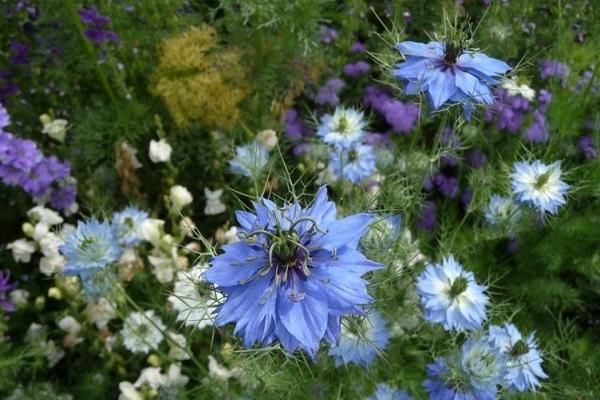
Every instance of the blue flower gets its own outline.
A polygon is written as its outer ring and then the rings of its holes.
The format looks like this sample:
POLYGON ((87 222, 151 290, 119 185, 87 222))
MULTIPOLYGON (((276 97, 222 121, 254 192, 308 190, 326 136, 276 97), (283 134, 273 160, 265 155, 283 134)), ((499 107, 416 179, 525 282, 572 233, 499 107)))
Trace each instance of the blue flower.
POLYGON ((549 165, 544 164, 538 160, 531 162, 516 162, 513 167, 513 171, 511 174, 511 186, 516 199, 519 203, 527 205, 536 209, 541 213, 545 213, 556 214, 560 206, 566 204, 565 194, 569 190, 570 186, 561 180, 561 162, 557 161, 549 165))
POLYGON ((521 211, 511 197, 502 196, 495 194, 491 196, 485 211, 485 218, 489 225, 499 225, 507 223, 513 225, 517 223, 521 215, 521 211))
POLYGON ((508 72, 511 68, 505 62, 489 57, 485 54, 446 44, 436 41, 432 41, 427 44, 407 41, 395 45, 405 59, 404 63, 397 64, 392 74, 406 84, 404 91, 407 95, 421 92, 425 94, 432 109, 437 110, 446 103, 462 103, 468 120, 473 103, 493 104, 494 99, 490 86, 499 84, 495 78, 508 72))
POLYGON ((66 257, 67 261, 64 271, 65 274, 76 275, 86 273, 96 272, 109 264, 118 260, 122 252, 114 227, 107 222, 100 222, 95 218, 85 222, 79 221, 76 229, 67 235, 65 242, 60 248, 61 253, 66 257))
POLYGON ((406 391, 394 388, 389 385, 384 383, 377 384, 376 390, 373 396, 368 397, 367 400, 412 400, 412 397, 408 395, 406 391))
POLYGON ((346 365, 352 363, 366 367, 372 363, 377 355, 387 346, 390 336, 389 332, 386 327, 386 322, 379 312, 373 311, 363 318, 357 317, 349 317, 342 322, 341 337, 338 344, 330 349, 329 354, 334 357, 336 366, 346 365))
POLYGON ((486 317, 485 309, 490 300, 485 293, 486 287, 477 283, 472 272, 465 271, 452 255, 443 259, 442 264, 429 264, 417 279, 416 288, 417 292, 421 298, 425 319, 429 321, 443 324, 444 330, 455 330, 459 331, 479 328, 486 317))
POLYGON ((401 233, 401 215, 397 214, 398 215, 390 215, 377 218, 370 226, 363 240, 363 244, 367 246, 381 247, 385 246, 389 247, 394 241, 398 239, 401 233))
POLYGON ((502 354, 483 337, 470 336, 462 346, 459 353, 450 356, 446 358, 438 358, 434 363, 427 365, 427 375, 432 379, 424 380, 423 385, 428 392, 430 400, 492 400, 496 398, 497 392, 497 387, 500 383, 506 371, 505 367, 506 359, 502 354))
POLYGON ((346 148, 360 141, 364 134, 364 130, 366 123, 362 112, 352 108, 337 107, 333 114, 327 114, 322 117, 320 124, 316 133, 325 143, 334 145, 341 148, 346 148))
POLYGON ((541 365, 543 360, 536 343, 533 332, 525 339, 513 324, 506 324, 502 326, 490 326, 488 335, 490 342, 499 349, 507 358, 507 372, 504 378, 503 385, 508 389, 521 392, 529 390, 535 390, 540 387, 539 379, 544 379, 548 377, 543 370, 541 365))
POLYGON ((262 171, 268 163, 268 152, 267 148, 256 142, 252 142, 252 143, 236 147, 236 155, 234 159, 229 161, 231 172, 252 178, 256 178, 262 171))
POLYGON ((376 169, 376 156, 372 146, 359 144, 347 149, 336 149, 332 151, 330 158, 330 168, 337 177, 351 182, 354 184, 358 184, 366 178, 372 175, 376 169))
POLYGON ((223 246, 223 253, 213 258, 210 269, 203 276, 226 295, 226 300, 219 310, 215 321, 219 325, 236 323, 234 333, 241 336, 246 347, 258 343, 264 346, 277 340, 288 353, 298 348, 303 349, 313 358, 323 338, 335 345, 340 337, 340 320, 343 315, 363 315, 363 306, 372 302, 362 275, 383 266, 365 258, 357 249, 358 243, 368 228, 373 216, 363 213, 337 220, 335 203, 328 201, 326 188, 321 186, 311 207, 302 208, 298 202, 280 207, 266 199, 254 203, 254 212, 237 211, 239 242, 223 246))
POLYGON ((149 214, 134 207, 127 207, 123 210, 113 214, 112 221, 113 226, 116 231, 118 238, 120 244, 125 247, 131 247, 138 243, 141 240, 138 235, 137 231, 142 222, 148 218, 149 214))

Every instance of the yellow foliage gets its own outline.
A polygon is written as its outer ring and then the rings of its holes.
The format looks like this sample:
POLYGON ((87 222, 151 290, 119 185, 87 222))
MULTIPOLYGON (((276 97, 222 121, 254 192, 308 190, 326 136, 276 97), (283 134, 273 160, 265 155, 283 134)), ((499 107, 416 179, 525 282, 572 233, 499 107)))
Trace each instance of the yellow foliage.
POLYGON ((230 129, 240 118, 239 102, 246 96, 248 89, 245 70, 241 65, 241 54, 237 49, 219 47, 217 33, 211 26, 193 27, 183 33, 165 40, 160 47, 159 63, 154 76, 153 92, 162 98, 177 125, 183 128, 188 127, 193 121, 198 121, 210 128, 230 129))

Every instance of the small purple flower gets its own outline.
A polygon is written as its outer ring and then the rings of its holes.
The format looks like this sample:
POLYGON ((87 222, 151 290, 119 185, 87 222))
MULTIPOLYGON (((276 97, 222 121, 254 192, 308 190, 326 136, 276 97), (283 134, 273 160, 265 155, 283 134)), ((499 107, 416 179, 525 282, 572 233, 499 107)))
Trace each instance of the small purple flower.
POLYGON ((0 132, 2 132, 3 128, 7 127, 10 123, 10 117, 6 109, 0 102, 0 132))
POLYGON ((329 45, 338 38, 338 33, 336 29, 325 25, 321 25, 320 28, 320 38, 323 43, 327 45, 329 45))
POLYGON ((315 97, 315 103, 322 105, 327 105, 336 106, 340 100, 338 96, 339 92, 345 87, 345 83, 343 80, 335 78, 337 79, 330 79, 320 88, 315 97))
POLYGON ((284 118, 284 132, 287 137, 292 140, 298 140, 302 138, 307 132, 307 127, 299 117, 297 110, 291 108, 285 113, 284 118))
POLYGON ((486 164, 487 160, 487 157, 483 151, 477 148, 476 148, 469 150, 466 156, 467 160, 468 163, 471 167, 476 169, 481 167, 486 164))
POLYGON ((457 178, 445 175, 440 173, 434 177, 434 182, 436 187, 441 194, 446 197, 452 199, 456 197, 458 193, 458 182, 457 178))
POLYGON ((13 55, 9 58, 12 64, 17 65, 28 64, 30 61, 29 54, 31 47, 29 44, 20 42, 13 40, 10 45, 11 50, 13 55))
POLYGON ((80 19, 83 24, 87 25, 87 29, 84 30, 84 34, 89 41, 96 44, 100 44, 106 41, 118 41, 120 38, 115 32, 105 29, 104 26, 110 24, 111 20, 109 17, 98 14, 97 10, 92 7, 92 8, 80 10, 79 13, 80 19))
POLYGON ((460 197, 460 203, 465 210, 471 204, 473 196, 473 192, 471 189, 467 189, 462 192, 462 193, 460 197))
POLYGON ((563 63, 553 60, 542 60, 540 64, 540 75, 542 79, 547 79, 551 77, 555 77, 559 79, 559 81, 564 82, 567 78, 570 72, 570 68, 567 64, 563 63))
POLYGON ((597 158, 598 153, 596 144, 593 137, 591 135, 587 135, 581 137, 578 142, 578 146, 580 150, 583 154, 587 160, 592 160, 597 158))
POLYGON ((60 209, 66 209, 70 207, 74 203, 76 199, 76 187, 72 185, 68 185, 54 190, 51 195, 50 204, 53 208, 60 209))
POLYGON ((9 283, 10 275, 10 271, 6 270, 7 271, 0 271, 0 307, 6 312, 11 312, 15 311, 16 307, 7 297, 7 293, 17 288, 17 282, 9 283))
POLYGON ((346 64, 343 68, 344 74, 348 76, 353 78, 357 78, 369 72, 371 68, 370 64, 363 60, 356 61, 358 62, 346 64))
POLYGON ((405 134, 409 133, 413 128, 419 116, 419 108, 417 105, 410 103, 404 103, 398 100, 391 100, 384 103, 381 108, 381 112, 385 120, 391 127, 392 132, 396 133, 405 134))
POLYGON ((432 201, 424 201, 419 218, 417 221, 417 226, 423 230, 430 232, 434 230, 437 224, 436 219, 437 208, 435 203, 432 201))
POLYGON ((83 9, 78 12, 81 22, 85 24, 89 24, 93 25, 98 26, 106 25, 111 23, 111 19, 108 17, 100 15, 94 7, 92 7, 87 9, 83 9))
POLYGON ((532 114, 533 118, 533 124, 525 131, 523 135, 523 139, 527 142, 532 143, 543 143, 547 141, 549 137, 546 121, 545 115, 539 110, 534 110, 532 114))
POLYGON ((365 44, 364 44, 359 41, 357 41, 353 43, 351 47, 351 52, 354 53, 361 53, 366 51, 366 48, 365 44))

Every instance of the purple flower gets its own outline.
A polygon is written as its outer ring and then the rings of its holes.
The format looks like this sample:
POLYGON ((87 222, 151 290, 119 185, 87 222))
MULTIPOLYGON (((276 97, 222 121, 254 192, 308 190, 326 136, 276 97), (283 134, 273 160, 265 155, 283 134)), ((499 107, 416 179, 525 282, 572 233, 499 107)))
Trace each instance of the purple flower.
POLYGON ((80 19, 83 24, 89 24, 97 26, 107 25, 107 24, 111 23, 111 19, 108 17, 100 15, 94 7, 92 7, 87 9, 83 9, 78 12, 80 19))
POLYGON ((460 202, 463 207, 464 208, 468 208, 468 207, 471 203, 473 196, 473 192, 471 189, 467 189, 462 192, 462 193, 460 197, 460 202))
POLYGON ((547 79, 551 77, 556 77, 562 82, 564 82, 568 76, 570 72, 570 68, 567 64, 552 60, 542 60, 540 64, 540 75, 542 79, 547 79))
POLYGON ((371 67, 369 63, 363 60, 359 60, 358 62, 346 64, 343 68, 344 74, 348 76, 353 78, 357 78, 366 73, 370 71, 371 67))
POLYGON ((100 44, 106 41, 117 41, 121 38, 113 31, 96 28, 91 28, 84 31, 84 35, 93 43, 100 44))
POLYGON ((300 143, 293 146, 292 150, 292 154, 297 157, 303 154, 309 154, 312 148, 312 144, 308 143, 300 143))
POLYGON ((338 34, 337 30, 332 27, 327 26, 325 25, 321 25, 320 28, 320 38, 323 43, 327 45, 331 44, 331 43, 337 39, 338 35, 338 34))
POLYGON ((339 103, 339 99, 338 95, 341 89, 345 88, 345 82, 340 79, 330 79, 320 88, 315 97, 315 103, 322 105, 328 105, 335 106, 339 103))
POLYGON ((366 51, 366 45, 358 41, 357 41, 353 43, 351 47, 351 52, 354 53, 361 53, 366 51))
POLYGON ((417 221, 417 226, 422 229, 430 232, 434 230, 437 224, 436 219, 436 215, 437 209, 436 204, 432 201, 425 201, 423 204, 420 215, 417 221))
POLYGON ((455 198, 458 193, 458 179, 454 177, 447 176, 440 173, 435 176, 434 179, 435 186, 442 195, 449 198, 455 198))
POLYGON ((0 102, 0 133, 6 126, 10 125, 10 117, 6 109, 0 102))
POLYGON ((7 293, 17 288, 17 282, 9 283, 10 275, 10 271, 6 270, 7 271, 0 272, 0 307, 6 312, 13 312, 16 308, 14 304, 7 298, 7 293))
POLYGON ((83 24, 88 25, 87 29, 84 30, 84 34, 89 41, 96 44, 100 44, 106 41, 118 41, 120 38, 115 32, 102 28, 111 23, 111 19, 109 17, 98 14, 97 10, 93 6, 92 8, 80 10, 79 13, 80 19, 83 24))
POLYGON ((68 185, 57 189, 54 189, 51 195, 50 204, 53 208, 60 209, 66 209, 70 207, 74 203, 76 199, 76 187, 72 185, 68 185))
POLYGON ((11 64, 18 65, 27 64, 30 62, 29 55, 31 48, 30 44, 20 42, 13 40, 10 45, 13 54, 10 58, 11 64))
POLYGON ((287 111, 284 116, 284 132, 286 136, 290 139, 295 140, 301 139, 303 135, 307 134, 307 128, 305 124, 300 120, 297 110, 292 108, 287 111))
POLYGON ((578 146, 580 150, 583 154, 587 160, 591 160, 596 159, 598 154, 596 144, 593 137, 591 135, 587 135, 581 137, 578 142, 578 146))
POLYGON ((419 116, 419 107, 411 103, 404 103, 398 100, 392 99, 388 92, 376 86, 369 85, 365 90, 363 98, 363 103, 376 111, 383 116, 387 123, 391 126, 391 130, 395 133, 410 133, 419 116))
POLYGON ((546 121, 545 115, 539 110, 534 110, 532 114, 533 118, 533 124, 525 131, 523 135, 523 139, 527 142, 532 143, 543 143, 547 141, 549 137, 546 121))
POLYGON ((466 156, 467 160, 468 163, 471 167, 476 169, 481 167, 486 164, 487 160, 487 156, 479 149, 476 148, 469 150, 466 156))

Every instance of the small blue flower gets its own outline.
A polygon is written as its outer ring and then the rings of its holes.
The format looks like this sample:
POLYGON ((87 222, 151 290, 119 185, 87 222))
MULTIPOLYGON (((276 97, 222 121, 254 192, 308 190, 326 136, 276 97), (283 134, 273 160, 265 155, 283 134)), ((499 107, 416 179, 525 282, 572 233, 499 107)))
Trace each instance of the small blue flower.
POLYGON ((544 164, 538 160, 531 162, 516 162, 513 167, 513 171, 511 174, 511 186, 516 199, 519 203, 524 204, 536 209, 541 213, 545 213, 556 214, 560 206, 566 204, 565 194, 569 190, 570 186, 561 180, 561 162, 557 161, 549 165, 544 164))
POLYGON ((220 307, 216 320, 217 326, 235 322, 234 333, 241 336, 245 347, 258 343, 263 346, 278 341, 288 353, 301 347, 313 358, 323 338, 331 344, 337 344, 340 334, 340 320, 343 315, 363 315, 363 306, 373 302, 362 275, 383 266, 365 258, 356 248, 373 217, 365 212, 337 220, 335 203, 328 201, 326 188, 321 186, 311 207, 302 208, 298 202, 278 206, 267 198, 253 203, 255 212, 237 211, 239 242, 223 246, 223 253, 213 258, 204 278, 226 295, 226 302, 220 307))
POLYGON ((346 148, 360 141, 364 134, 364 130, 366 123, 362 112, 352 108, 337 107, 333 114, 327 114, 322 117, 317 132, 317 136, 321 137, 325 143, 334 145, 341 148, 346 148))
POLYGON ((508 223, 512 225, 517 223, 521 216, 521 211, 517 205, 516 205, 511 197, 502 196, 495 194, 490 197, 490 200, 485 211, 485 218, 489 225, 500 225, 508 223))
POLYGON ((506 371, 506 359, 495 347, 489 344, 487 338, 472 336, 462 345, 459 354, 453 354, 446 358, 438 358, 434 363, 427 365, 427 375, 432 379, 424 380, 423 385, 428 392, 430 400, 492 400, 496 399, 497 389, 506 371))
POLYGON ((377 384, 376 390, 373 396, 368 397, 366 400, 412 400, 412 397, 404 390, 394 388, 389 385, 384 383, 377 384))
POLYGON ((125 247, 131 247, 139 243, 141 239, 138 237, 137 231, 142 222, 148 218, 149 214, 134 207, 126 207, 124 210, 114 213, 112 219, 112 223, 117 233, 118 239, 121 245, 125 247))
POLYGON ((76 229, 67 235, 65 242, 60 248, 61 253, 66 257, 67 263, 64 269, 64 273, 70 275, 80 275, 83 273, 91 273, 96 272, 103 268, 107 265, 118 260, 122 252, 114 227, 107 222, 100 222, 95 218, 85 222, 79 221, 76 229))
POLYGON ((443 259, 442 264, 429 264, 417 279, 416 286, 417 292, 421 298, 421 302, 424 309, 424 318, 429 321, 443 324, 444 330, 470 330, 479 328, 486 317, 486 307, 490 300, 485 293, 486 287, 477 283, 472 272, 465 271, 452 255, 443 259))
POLYGON ((359 144, 346 149, 336 149, 332 151, 330 158, 330 167, 337 178, 349 181, 356 185, 373 174, 376 169, 376 156, 372 146, 359 144))
POLYGON ((437 41, 432 41, 427 44, 408 41, 399 43, 395 46, 405 58, 404 62, 397 65, 392 74, 406 84, 404 91, 407 95, 421 92, 425 94, 432 109, 437 110, 446 103, 462 103, 468 120, 473 103, 493 104, 494 99, 490 86, 499 84, 496 78, 512 69, 505 62, 489 57, 482 53, 469 50, 437 41))
POLYGON ((386 327, 386 322, 379 312, 373 311, 363 318, 355 317, 350 317, 342 322, 342 330, 340 340, 338 344, 330 349, 329 354, 334 357, 336 366, 346 365, 352 363, 366 367, 372 363, 377 355, 387 346, 390 336, 389 332, 386 327))
POLYGON ((236 147, 236 155, 234 159, 229 161, 230 165, 230 171, 234 173, 253 178, 257 178, 268 163, 268 149, 262 145, 256 142, 252 142, 252 143, 236 147))
POLYGON ((382 246, 390 246, 394 241, 398 239, 401 233, 401 215, 397 214, 398 215, 390 215, 378 218, 371 224, 368 231, 363 240, 363 244, 367 246, 381 247, 382 246))
POLYGON ((539 379, 544 379, 548 378, 542 368, 542 357, 538 349, 533 332, 525 339, 513 324, 506 324, 502 326, 490 326, 488 336, 491 343, 498 348, 507 358, 507 372, 504 378, 503 386, 511 390, 522 392, 529 390, 535 390, 540 387, 539 379))

